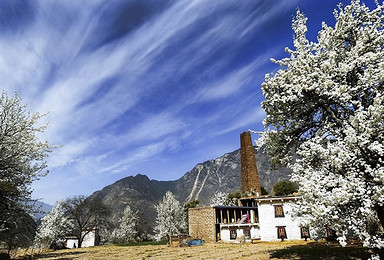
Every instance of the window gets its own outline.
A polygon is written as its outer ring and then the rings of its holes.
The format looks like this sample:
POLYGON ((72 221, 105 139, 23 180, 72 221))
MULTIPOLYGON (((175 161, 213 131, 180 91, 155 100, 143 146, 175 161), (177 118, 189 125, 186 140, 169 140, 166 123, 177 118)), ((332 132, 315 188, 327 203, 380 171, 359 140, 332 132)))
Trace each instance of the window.
POLYGON ((230 229, 230 238, 231 240, 235 240, 237 237, 237 233, 236 229, 230 229))
POLYGON ((326 226, 327 235, 328 237, 332 237, 336 236, 336 232, 328 226, 326 226))
POLYGON ((282 207, 282 205, 275 205, 274 207, 275 213, 275 217, 284 217, 283 205, 282 207))
POLYGON ((309 239, 310 237, 309 229, 306 227, 301 227, 301 238, 304 238, 306 241, 308 237, 309 239))
POLYGON ((282 239, 280 240, 285 240, 283 239, 287 238, 285 226, 277 226, 277 238, 282 239))
POLYGON ((336 232, 328 226, 326 226, 326 233, 327 235, 326 240, 329 241, 335 241, 337 237, 336 232))
POLYGON ((250 239, 251 237, 250 229, 245 229, 244 228, 243 233, 245 237, 245 239, 250 239))

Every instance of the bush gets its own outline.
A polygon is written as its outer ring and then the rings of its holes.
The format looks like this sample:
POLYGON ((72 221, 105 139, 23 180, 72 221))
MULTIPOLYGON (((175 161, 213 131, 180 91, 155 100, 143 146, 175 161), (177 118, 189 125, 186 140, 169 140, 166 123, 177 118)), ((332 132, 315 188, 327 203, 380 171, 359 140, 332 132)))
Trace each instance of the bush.
POLYGON ((261 195, 268 195, 268 192, 263 186, 259 187, 261 188, 261 195))
POLYGON ((282 181, 277 183, 276 183, 273 188, 273 190, 276 196, 283 196, 292 194, 298 191, 298 186, 294 183, 290 181, 282 181))

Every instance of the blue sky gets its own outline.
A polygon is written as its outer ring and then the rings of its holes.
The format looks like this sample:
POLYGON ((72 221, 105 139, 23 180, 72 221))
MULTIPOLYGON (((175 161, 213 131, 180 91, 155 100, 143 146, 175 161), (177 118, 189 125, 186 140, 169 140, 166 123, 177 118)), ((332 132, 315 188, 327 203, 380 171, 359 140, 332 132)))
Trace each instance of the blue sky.
MULTIPOLYGON (((334 25, 333 11, 339 1, 277 0, 204 0, 157 0, 103 1, 93 0, 23 1, 9 0, 0 2, 0 86, 10 94, 17 90, 31 111, 49 113, 41 123, 49 122, 48 128, 41 138, 61 147, 54 150, 49 159, 49 175, 33 183, 34 197, 50 203, 69 196, 82 194, 87 195, 126 176, 144 174, 155 180, 177 180, 198 163, 215 158, 239 148, 239 134, 247 129, 262 130, 262 121, 265 115, 260 106, 262 100, 261 85, 265 75, 278 69, 269 59, 285 57, 284 47, 292 45, 291 21, 298 7, 308 16, 309 38, 315 40, 322 21, 334 25)), ((366 2, 373 6, 373 1, 366 2)))

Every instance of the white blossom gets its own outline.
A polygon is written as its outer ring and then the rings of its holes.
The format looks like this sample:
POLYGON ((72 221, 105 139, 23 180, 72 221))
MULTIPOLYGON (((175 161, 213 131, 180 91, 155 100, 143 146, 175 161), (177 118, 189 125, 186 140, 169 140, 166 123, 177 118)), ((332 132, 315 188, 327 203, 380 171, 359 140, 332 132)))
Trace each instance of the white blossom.
POLYGON ((31 201, 31 183, 40 177, 45 176, 48 172, 46 169, 46 159, 51 150, 51 146, 46 142, 39 140, 38 135, 45 130, 46 126, 39 126, 39 120, 44 116, 37 113, 31 113, 27 111, 27 106, 21 103, 21 99, 16 92, 13 97, 8 97, 4 90, 0 95, 0 200, 0 244, 4 244, 11 248, 18 245, 17 239, 15 240, 8 239, 11 233, 20 238, 24 236, 23 232, 18 232, 20 223, 26 226, 30 225, 28 218, 23 218, 21 215, 32 213, 31 207, 28 206, 31 201))
POLYGON ((63 209, 63 201, 60 201, 46 216, 42 218, 42 223, 38 226, 37 233, 35 239, 35 244, 40 247, 47 248, 53 243, 58 242, 63 242, 66 235, 71 225, 70 220, 66 218, 63 209))
POLYGON ((180 233, 185 231, 186 227, 186 214, 184 208, 179 201, 175 199, 174 195, 168 190, 163 198, 163 199, 156 207, 157 212, 156 227, 154 228, 155 234, 155 239, 159 241, 165 237, 169 238, 169 236, 176 235, 180 233))
POLYGON ((310 42, 306 37, 306 18, 299 10, 292 26, 295 34, 294 41, 294 49, 286 49, 290 57, 275 61, 282 68, 274 74, 267 75, 262 86, 265 100, 262 104, 267 114, 264 124, 267 129, 263 139, 271 156, 273 163, 285 165, 293 169, 292 181, 298 183, 302 198, 296 205, 296 215, 304 217, 305 225, 311 226, 313 236, 324 237, 326 225, 336 231, 340 244, 345 245, 347 234, 351 233, 364 241, 364 245, 380 251, 384 246, 382 233, 384 221, 384 70, 384 6, 379 3, 373 11, 357 0, 346 6, 340 6, 334 13, 336 21, 334 27, 323 23, 316 42, 310 42), (296 152, 297 158, 292 158, 292 150, 296 152))
POLYGON ((137 238, 138 232, 138 221, 139 219, 137 210, 135 211, 132 210, 129 205, 127 205, 123 213, 123 215, 119 221, 119 228, 113 230, 112 234, 112 238, 113 242, 124 243, 130 242, 134 242, 140 240, 137 238))
POLYGON ((213 196, 210 201, 210 206, 215 207, 213 206, 226 205, 227 201, 227 198, 228 194, 220 191, 217 191, 213 196))

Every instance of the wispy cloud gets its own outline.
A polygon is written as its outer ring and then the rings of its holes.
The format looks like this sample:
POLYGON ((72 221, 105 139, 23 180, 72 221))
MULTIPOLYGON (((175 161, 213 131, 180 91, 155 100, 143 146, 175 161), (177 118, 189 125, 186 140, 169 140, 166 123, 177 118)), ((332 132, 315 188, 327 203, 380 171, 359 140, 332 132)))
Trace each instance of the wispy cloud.
POLYGON ((162 142, 157 142, 150 144, 145 145, 131 151, 127 154, 125 159, 119 160, 119 161, 100 170, 101 173, 120 173, 125 171, 131 168, 131 165, 135 163, 140 163, 147 160, 152 157, 153 157, 153 155, 163 151, 165 148, 169 146, 169 143, 165 141, 160 141, 162 142))
MULTIPOLYGON (((98 176, 124 176, 119 174, 137 174, 129 171, 148 165, 151 158, 169 156, 168 162, 183 165, 180 153, 191 153, 189 161, 193 160, 192 155, 204 153, 205 149, 198 145, 209 146, 210 138, 226 138, 226 134, 255 125, 259 126, 264 115, 259 106, 259 85, 269 63, 269 59, 279 46, 268 45, 276 39, 262 38, 266 28, 280 22, 280 16, 296 8, 298 1, 185 1, 74 1, 37 2, 33 5, 24 6, 23 19, 0 20, 0 77, 1 87, 9 92, 18 91, 31 110, 46 113, 49 126, 43 138, 54 144, 61 144, 49 160, 52 180, 64 181, 68 185, 90 177, 106 179, 98 176)), ((155 177, 161 172, 155 166, 146 173, 155 177)), ((11 7, 4 3, 0 3, 0 10, 9 11, 11 7)), ((69 186, 63 187, 59 194, 69 194, 69 186)), ((91 185, 86 192, 92 192, 91 185)), ((45 192, 49 189, 38 187, 45 192)))

